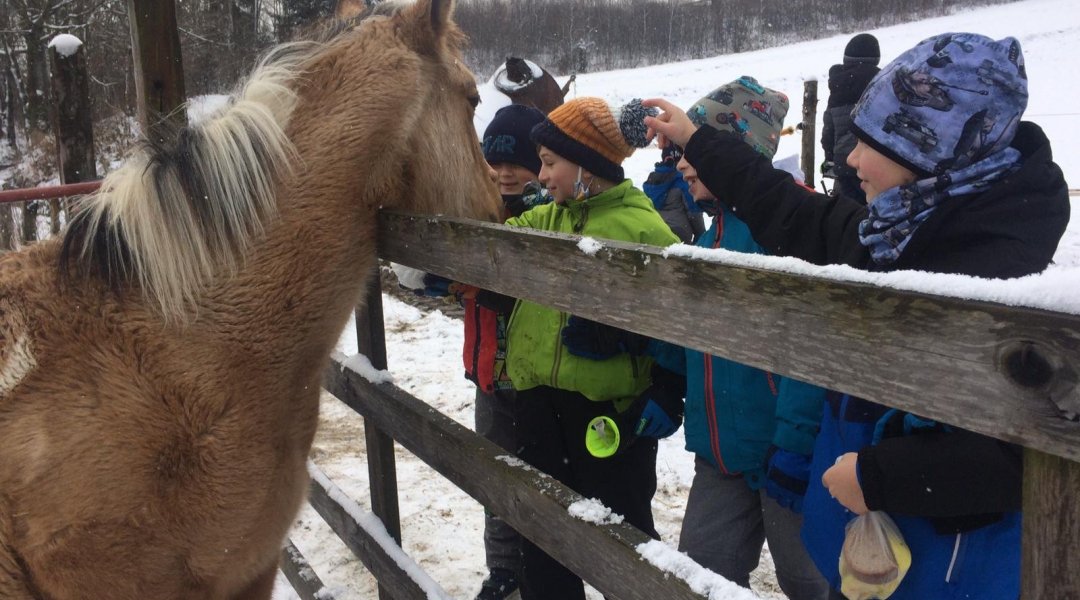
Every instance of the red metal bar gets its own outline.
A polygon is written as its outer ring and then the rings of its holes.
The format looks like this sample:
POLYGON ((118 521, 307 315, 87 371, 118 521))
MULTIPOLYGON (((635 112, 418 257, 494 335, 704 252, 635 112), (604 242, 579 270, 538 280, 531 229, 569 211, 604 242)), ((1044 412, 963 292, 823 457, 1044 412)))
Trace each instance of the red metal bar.
POLYGON ((91 193, 97 190, 101 184, 100 179, 95 181, 83 182, 63 185, 0 191, 0 204, 5 203, 57 198, 91 193))

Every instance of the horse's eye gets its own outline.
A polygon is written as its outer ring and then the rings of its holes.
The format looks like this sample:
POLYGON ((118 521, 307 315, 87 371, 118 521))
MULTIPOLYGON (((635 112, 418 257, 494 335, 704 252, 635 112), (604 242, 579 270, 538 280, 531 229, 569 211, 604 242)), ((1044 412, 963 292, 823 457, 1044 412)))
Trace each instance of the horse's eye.
POLYGON ((472 95, 468 97, 469 102, 473 109, 477 108, 481 101, 481 100, 479 95, 472 95))

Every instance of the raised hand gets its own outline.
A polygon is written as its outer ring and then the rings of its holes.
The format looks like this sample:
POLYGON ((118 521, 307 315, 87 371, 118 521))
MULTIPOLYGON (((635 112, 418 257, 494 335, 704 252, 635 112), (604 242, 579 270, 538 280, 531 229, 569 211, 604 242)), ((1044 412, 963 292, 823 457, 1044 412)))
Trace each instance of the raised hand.
POLYGON ((644 121, 648 129, 647 133, 648 137, 658 136, 657 142, 660 147, 664 147, 669 142, 673 142, 679 146, 684 147, 697 128, 683 110, 666 100, 660 98, 646 99, 641 103, 646 107, 654 107, 663 111, 658 117, 645 117, 644 121))

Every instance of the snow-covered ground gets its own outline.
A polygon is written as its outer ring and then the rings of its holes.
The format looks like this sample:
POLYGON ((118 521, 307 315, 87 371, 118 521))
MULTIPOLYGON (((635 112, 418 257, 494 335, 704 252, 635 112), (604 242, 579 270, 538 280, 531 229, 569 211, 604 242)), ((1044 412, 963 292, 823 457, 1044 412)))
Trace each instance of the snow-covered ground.
MULTIPOLYGON (((1070 75, 1073 61, 1080 55, 1080 6, 1073 0, 1027 0, 874 31, 881 43, 884 62, 928 36, 948 31, 971 31, 995 37, 1012 36, 1019 38, 1027 60, 1031 97, 1026 118, 1042 125, 1052 141, 1055 157, 1074 188, 1080 186, 1080 114, 1070 101, 1080 93, 1080 80, 1070 75)), ((719 85, 747 73, 765 85, 788 92, 792 104, 787 123, 797 123, 801 110, 803 80, 819 80, 818 123, 827 98, 826 72, 839 59, 850 34, 830 38, 761 51, 636 69, 580 75, 571 90, 571 95, 597 95, 619 104, 635 97, 666 97, 684 108, 719 85)), ((397 464, 404 549, 452 598, 472 598, 485 574, 482 539, 483 513, 479 504, 399 447, 397 464)), ((473 386, 463 378, 460 360, 462 324, 438 311, 425 313, 384 295, 389 369, 397 385, 471 429, 473 386)), ((1080 313, 1080 219, 1073 219, 1049 272, 1025 282, 961 282, 899 276, 881 283, 902 287, 933 288, 977 298, 1080 313)), ((320 429, 311 458, 361 506, 369 506, 367 469, 361 420, 329 395, 324 399, 320 429)), ((361 599, 376 598, 374 581, 310 509, 304 509, 291 536, 338 598, 361 599)), ((692 457, 682 449, 682 432, 662 442, 657 466, 659 484, 653 507, 662 541, 675 546, 692 472, 692 457)), ((754 577, 754 589, 764 598, 785 598, 777 588, 767 550, 754 577)), ((658 151, 646 148, 624 163, 629 177, 640 183, 651 169, 658 151)), ((801 142, 798 134, 783 139, 777 157, 798 154, 801 142)), ((355 352, 355 338, 350 324, 338 347, 347 354, 355 352)), ((773 267, 805 271, 805 265, 787 264, 773 267)), ((849 272, 826 272, 826 276, 852 278, 849 272)), ((278 596, 285 599, 291 593, 279 587, 278 596)), ((480 108, 492 113, 493 103, 480 108)))

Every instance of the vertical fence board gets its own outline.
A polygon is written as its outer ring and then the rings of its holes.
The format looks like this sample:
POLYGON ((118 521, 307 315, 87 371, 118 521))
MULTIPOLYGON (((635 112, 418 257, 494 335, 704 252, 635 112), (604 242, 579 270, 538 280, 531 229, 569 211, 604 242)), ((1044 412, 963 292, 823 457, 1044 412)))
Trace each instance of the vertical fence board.
MULTIPOLYGON (((393 539, 401 545, 401 533, 394 449, 394 440, 365 418, 365 435, 369 475, 372 512, 381 519, 393 539)), ((376 265, 363 306, 356 311, 357 344, 359 353, 368 357, 373 367, 382 370, 387 369, 387 362, 379 269, 376 265)), ((390 600, 394 597, 391 591, 380 584, 379 595, 381 600, 390 600)))
POLYGON ((1022 569, 1022 597, 1026 600, 1049 599, 1080 599, 1080 571, 1077 567, 1076 549, 1080 549, 1080 503, 1075 498, 1080 489, 1080 463, 1075 462, 1027 448, 1024 463, 1022 569))
POLYGON ((816 117, 818 98, 817 91, 819 83, 815 80, 809 80, 804 82, 802 121, 802 127, 801 166, 805 176, 805 185, 814 188, 817 176, 817 167, 815 163, 815 148, 817 144, 816 125, 816 117))
MULTIPOLYGON (((50 49, 51 82, 53 102, 53 124, 61 184, 69 184, 97 179, 95 163, 92 116, 89 95, 89 76, 86 66, 84 47, 80 46, 73 54, 64 57, 56 46, 50 49)), ((59 214, 63 205, 65 211, 68 203, 53 199, 50 203, 53 235, 59 234, 60 226, 59 214)))
POLYGON ((180 109, 186 101, 180 43, 176 22, 175 0, 128 0, 128 11, 136 76, 135 77, 139 119, 145 135, 153 139, 158 121, 166 118, 176 126, 183 126, 186 122, 184 111, 180 109))

